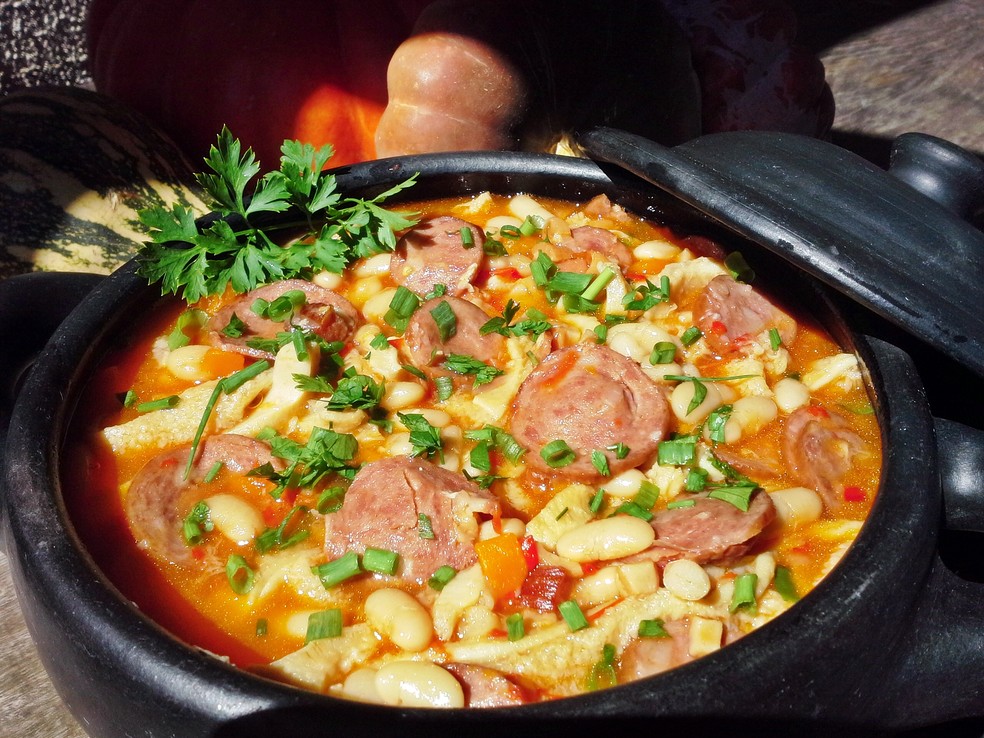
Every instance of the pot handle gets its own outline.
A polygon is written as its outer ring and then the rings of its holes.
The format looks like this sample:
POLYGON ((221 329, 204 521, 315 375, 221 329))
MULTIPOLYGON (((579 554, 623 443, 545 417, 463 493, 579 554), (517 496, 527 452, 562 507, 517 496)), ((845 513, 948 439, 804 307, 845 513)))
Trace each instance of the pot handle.
POLYGON ((12 410, 21 384, 36 357, 61 323, 84 297, 105 277, 96 274, 65 272, 34 272, 13 276, 0 282, 0 408, 0 449, 4 448, 12 410))
POLYGON ((968 151, 946 140, 920 133, 905 133, 894 139, 890 159, 889 173, 946 208, 962 219, 973 222, 984 212, 984 161, 968 151))
POLYGON ((941 482, 943 493, 944 523, 947 530, 984 532, 984 431, 949 420, 934 418, 941 482))

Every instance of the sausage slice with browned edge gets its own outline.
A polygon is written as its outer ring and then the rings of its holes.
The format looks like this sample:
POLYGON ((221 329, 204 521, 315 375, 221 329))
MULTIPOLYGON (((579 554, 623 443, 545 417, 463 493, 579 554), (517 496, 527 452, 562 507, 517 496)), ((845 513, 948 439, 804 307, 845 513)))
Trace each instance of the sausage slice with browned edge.
POLYGON ((821 408, 805 407, 796 410, 786 419, 781 446, 784 459, 800 482, 820 494, 827 509, 836 512, 842 505, 840 482, 851 467, 855 456, 864 452, 865 443, 850 427, 848 420, 840 415, 821 408))
POLYGON ((514 401, 511 431, 517 440, 530 451, 526 458, 528 466, 586 481, 600 480, 605 477, 592 462, 592 453, 597 451, 604 455, 612 475, 643 464, 652 458, 669 429, 670 409, 663 391, 642 370, 636 362, 602 345, 578 344, 552 353, 529 374, 522 384, 514 401), (552 441, 564 441, 576 455, 571 463, 558 467, 542 457, 541 452, 552 441), (614 451, 619 444, 623 444, 624 455, 614 451))
POLYGON ((792 318, 777 308, 749 285, 737 281, 728 275, 719 275, 710 281, 698 297, 694 310, 697 326, 702 332, 710 348, 720 355, 741 349, 742 342, 753 339, 765 330, 776 328, 783 343, 787 345, 794 340, 796 333, 796 323, 792 318))
POLYGON ((480 329, 491 318, 482 308, 462 298, 447 296, 426 301, 414 313, 408 323, 404 334, 405 344, 413 364, 430 377, 449 375, 460 378, 441 365, 452 354, 466 355, 496 367, 500 364, 506 340, 498 333, 481 334, 480 329), (453 329, 444 338, 432 312, 440 308, 441 303, 446 303, 454 316, 453 329))
POLYGON ((182 522, 197 502, 207 496, 200 486, 204 478, 217 462, 222 462, 225 469, 243 475, 256 468, 268 463, 278 466, 283 465, 271 455, 270 447, 265 443, 245 436, 226 434, 209 437, 202 442, 188 478, 184 478, 188 457, 191 452, 190 445, 171 450, 154 457, 141 468, 130 484, 124 506, 127 519, 138 545, 155 555, 177 564, 187 564, 192 562, 191 550, 182 535, 182 522))
POLYGON ((466 292, 484 262, 484 232, 478 227, 454 216, 440 216, 423 220, 415 227, 401 237, 390 260, 390 274, 395 282, 418 294, 425 295, 431 293, 437 285, 443 285, 450 295, 459 296, 466 292))
POLYGON ((359 311, 345 298, 328 289, 302 279, 290 279, 269 284, 246 293, 217 311, 208 323, 210 342, 224 349, 259 358, 273 358, 275 353, 248 346, 247 342, 253 338, 268 339, 275 338, 278 332, 288 332, 293 325, 305 330, 314 332, 326 341, 346 341, 362 321, 359 311), (271 303, 293 289, 304 293, 305 301, 287 319, 278 321, 259 316, 252 309, 258 298, 271 303), (245 325, 236 335, 229 335, 227 329, 234 316, 245 325))
POLYGON ((405 580, 423 582, 441 566, 449 565, 460 571, 478 561, 473 547, 478 535, 478 516, 494 516, 500 512, 499 500, 463 476, 444 469, 426 460, 401 456, 370 462, 357 473, 345 496, 341 509, 326 516, 326 553, 334 559, 350 551, 363 552, 367 546, 397 552, 402 560, 398 575, 405 580))

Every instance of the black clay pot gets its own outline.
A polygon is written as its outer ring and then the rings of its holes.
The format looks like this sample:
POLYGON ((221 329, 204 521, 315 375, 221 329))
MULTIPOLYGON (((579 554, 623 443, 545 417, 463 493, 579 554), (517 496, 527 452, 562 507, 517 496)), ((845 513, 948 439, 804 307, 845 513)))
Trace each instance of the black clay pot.
MULTIPOLYGON (((340 185, 347 193, 373 195, 418 170, 421 180, 408 194, 414 199, 491 190, 583 200, 602 191, 635 212, 713 236, 731 248, 739 247, 763 275, 820 318, 842 344, 860 355, 883 432, 885 458, 881 488, 870 517, 852 548, 816 590, 780 617, 727 648, 664 675, 575 698, 517 708, 459 711, 386 708, 336 700, 251 676, 174 639, 125 600, 93 565, 67 516, 63 496, 72 495, 71 482, 58 477, 63 440, 82 386, 104 350, 154 303, 156 290, 143 284, 131 263, 104 280, 76 275, 35 274, 0 282, 4 382, 9 393, 17 388, 3 460, 3 535, 24 614, 51 679, 70 709, 93 736, 227 736, 594 735, 639 730, 660 734, 763 734, 828 735, 884 732, 984 718, 984 585, 957 577, 941 560, 938 541, 944 527, 943 486, 948 490, 947 520, 984 531, 984 487, 980 487, 984 432, 931 418, 921 381, 909 356, 884 341, 858 334, 834 297, 769 251, 775 246, 752 229, 723 230, 719 212, 683 201, 614 167, 604 168, 590 161, 517 154, 462 154, 385 160, 338 170, 340 185), (39 348, 35 338, 70 311, 21 384, 17 377, 39 348), (98 281, 74 311, 71 306, 98 281)), ((788 164, 822 171, 831 156, 841 162, 843 151, 811 141, 812 164, 797 153, 788 164)), ((966 336, 980 350, 981 334, 966 336)), ((794 225, 803 209, 789 212, 794 225)))

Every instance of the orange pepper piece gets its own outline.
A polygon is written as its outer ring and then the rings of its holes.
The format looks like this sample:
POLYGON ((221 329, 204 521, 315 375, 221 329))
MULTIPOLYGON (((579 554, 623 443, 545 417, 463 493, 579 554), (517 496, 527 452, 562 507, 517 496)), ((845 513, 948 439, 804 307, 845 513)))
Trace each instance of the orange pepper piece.
POLYGON ((519 538, 515 534, 506 533, 475 543, 475 550, 486 581, 493 597, 497 600, 519 589, 528 573, 526 561, 519 538))

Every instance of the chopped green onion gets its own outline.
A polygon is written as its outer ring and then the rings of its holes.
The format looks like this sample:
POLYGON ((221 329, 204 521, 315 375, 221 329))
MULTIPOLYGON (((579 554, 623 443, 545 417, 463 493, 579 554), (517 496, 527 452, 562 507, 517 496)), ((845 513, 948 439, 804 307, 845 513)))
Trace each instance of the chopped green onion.
POLYGON ((327 514, 336 512, 341 509, 346 491, 344 487, 338 486, 333 486, 326 489, 320 494, 316 503, 316 510, 322 514, 327 514))
POLYGON ((384 350, 390 348, 390 344, 385 334, 381 332, 376 335, 369 344, 372 349, 377 350, 384 350))
POLYGON ((144 413, 153 412, 159 410, 174 408, 180 401, 179 395, 172 395, 167 397, 157 399, 139 404, 136 407, 137 412, 144 413))
POLYGON ((255 635, 258 637, 265 637, 268 632, 268 622, 266 618, 261 618, 256 621, 255 630, 255 635))
POLYGON ((342 611, 338 607, 314 612, 309 615, 305 639, 305 643, 326 638, 335 638, 342 635, 343 627, 342 611))
POLYGON ((569 507, 565 507, 556 515, 555 520, 559 521, 560 520, 567 515, 569 511, 569 507))
POLYGON ((603 648, 601 660, 593 666, 588 682, 588 689, 594 691, 599 689, 611 687, 617 685, 617 676, 614 665, 615 662, 616 650, 614 645, 606 643, 603 648))
POLYGON ((729 612, 734 613, 740 608, 744 607, 748 607, 754 611, 757 605, 755 593, 758 578, 756 574, 752 573, 746 573, 738 576, 734 581, 734 587, 732 599, 729 608, 729 612))
POLYGON ((467 226, 460 228, 459 232, 463 248, 468 249, 475 246, 474 236, 471 228, 467 226))
POLYGON ((643 480, 637 493, 633 498, 634 502, 644 509, 648 510, 652 510, 659 498, 660 492, 659 487, 653 483, 647 480, 643 480))
POLYGON ((679 339, 684 346, 690 346, 702 337, 703 334, 701 330, 695 326, 691 326, 683 332, 679 339))
POLYGON ((664 440, 658 444, 658 463, 664 466, 668 465, 685 466, 693 462, 696 455, 696 444, 697 440, 695 436, 684 436, 679 438, 664 440))
POLYGON ((618 460, 626 459, 630 449, 625 443, 619 442, 619 443, 606 447, 606 449, 613 452, 618 460))
POLYGON ((568 600, 559 604, 558 610, 571 631, 575 632, 589 626, 589 622, 575 600, 568 600))
POLYGON ((258 316, 276 322, 285 322, 292 317, 296 310, 306 303, 306 294, 300 290, 288 290, 273 301, 268 301, 262 298, 257 298, 251 306, 251 310, 258 316))
POLYGON ((579 295, 587 290, 592 283, 592 279, 591 275, 577 272, 569 272, 557 271, 547 284, 546 289, 564 294, 575 294, 579 295))
POLYGON ((598 450, 594 450, 591 454, 591 463, 601 476, 610 476, 611 473, 608 459, 602 451, 598 450))
POLYGON ((696 503, 695 499, 676 499, 666 504, 666 509, 668 510, 680 508, 687 508, 694 507, 696 503))
POLYGON ((507 637, 510 642, 514 642, 522 639, 525 635, 525 625, 522 613, 514 613, 506 618, 507 637))
POLYGON ((734 279, 741 282, 748 283, 752 282, 755 278, 755 272, 747 263, 741 253, 736 251, 728 254, 724 260, 724 265, 731 273, 734 279))
POLYGON ((694 394, 687 408, 687 414, 691 413, 701 405, 705 399, 707 394, 707 386, 702 382, 695 380, 692 383, 694 390, 694 394))
POLYGON ((638 636, 644 638, 666 638, 670 635, 665 628, 664 620, 658 619, 645 619, 640 621, 638 631, 638 636))
POLYGON ((560 468, 568 465, 575 460, 576 454, 563 439, 558 439, 550 442, 543 447, 540 452, 541 458, 552 468, 560 468))
POLYGON ((788 602, 797 602, 800 598, 793 580, 791 570, 784 566, 777 566, 775 572, 773 580, 773 585, 776 591, 788 602))
POLYGON ((371 547, 367 547, 363 554, 362 565, 365 570, 388 575, 393 575, 396 571, 399 559, 399 553, 389 550, 371 547))
POLYGON ((405 330, 410 318, 420 305, 419 297, 401 284, 397 289, 389 304, 388 309, 384 316, 384 321, 400 334, 405 330))
POLYGON ((336 586, 362 573, 358 555, 354 552, 350 551, 339 558, 313 567, 312 572, 317 575, 326 589, 336 586))
POLYGON ((712 411, 708 417, 706 423, 710 440, 716 443, 722 443, 726 442, 726 425, 732 414, 733 406, 728 404, 719 407, 712 411))
POLYGON ((210 515, 210 509, 207 503, 203 500, 195 504, 192 509, 183 521, 182 530, 183 536, 186 542, 190 545, 197 545, 201 543, 204 537, 205 533, 210 532, 214 529, 214 525, 211 520, 210 515))
POLYGON ((446 300, 442 300, 437 306, 429 311, 437 326, 440 338, 442 342, 446 342, 456 334, 457 326, 457 318, 451 306, 446 300))
POLYGON ((305 331, 298 329, 292 329, 290 332, 291 340, 296 356, 299 361, 305 361, 308 357, 307 347, 305 343, 305 331))
POLYGON ((605 495, 605 491, 603 488, 599 488, 592 497, 589 503, 589 510, 593 513, 597 514, 603 505, 605 495))
POLYGON ((434 381, 437 397, 439 401, 443 402, 447 400, 452 396, 454 388, 453 380, 450 376, 443 375, 435 377, 434 381))
POLYGON ((633 500, 624 502, 616 509, 616 513, 621 513, 635 517, 650 523, 654 516, 650 510, 646 509, 633 500))
POLYGON ((420 538, 429 540, 435 538, 431 520, 429 516, 421 512, 418 516, 418 533, 420 538))
POLYGON ((253 588, 255 576, 253 571, 249 566, 247 562, 241 555, 233 554, 228 558, 225 570, 228 582, 232 590, 237 594, 246 594, 253 588))
POLYGON ((600 294, 616 276, 614 271, 609 267, 605 267, 590 283, 586 289, 581 293, 581 297, 587 300, 595 300, 600 294))
POLYGON ((660 286, 655 285, 647 279, 644 284, 635 286, 629 293, 624 296, 622 302, 627 311, 645 311, 657 305, 670 299, 670 284, 668 276, 664 275, 660 279, 660 286))
POLYGON ((139 398, 137 394, 133 389, 129 389, 122 397, 121 400, 122 405, 126 408, 130 408, 137 404, 139 398))
POLYGON ((511 224, 504 224, 499 229, 499 234, 507 238, 514 240, 519 238, 523 235, 520 228, 511 224))
POLYGON ((546 288, 552 276, 556 273, 557 267, 555 263, 543 252, 539 252, 536 258, 530 264, 531 275, 536 285, 541 288, 546 288))
POLYGON ((186 328, 199 328, 205 324, 207 316, 203 311, 196 309, 190 309, 181 313, 172 332, 168 335, 167 342, 168 347, 171 351, 189 344, 191 339, 186 332, 186 328))
POLYGON ((210 483, 215 480, 221 470, 223 466, 223 461, 216 461, 209 470, 206 474, 203 481, 206 483, 210 483))
POLYGON ((520 232, 523 236, 531 236, 543 228, 543 220, 540 216, 529 214, 524 220, 519 228, 520 232))
POLYGON ((575 294, 563 294, 561 303, 565 311, 570 314, 585 313, 594 313, 600 308, 599 303, 586 299, 579 295, 575 294))
POLYGON ((428 584, 433 590, 440 591, 457 575, 457 570, 453 567, 449 565, 444 565, 437 569, 428 580, 428 584))
POLYGON ((656 343, 653 347, 649 360, 651 365, 658 365, 672 363, 675 357, 676 349, 675 343, 668 341, 661 341, 656 343))
POLYGON ((748 512, 751 496, 758 487, 754 484, 736 485, 732 485, 717 487, 708 494, 708 497, 728 502, 744 512, 748 512))
POLYGON ((690 492, 696 492, 704 490, 707 485, 708 474, 707 470, 699 468, 695 468, 689 470, 685 483, 685 489, 690 492))
POLYGON ((483 244, 483 252, 488 256, 504 256, 508 255, 504 245, 498 240, 491 238, 487 238, 483 244))
POLYGON ((424 300, 434 299, 438 297, 444 297, 447 293, 447 286, 441 283, 433 284, 432 290, 424 296, 424 300))
POLYGON ((301 506, 293 507, 277 527, 265 530, 257 537, 255 543, 257 550, 261 553, 266 553, 274 549, 281 550, 289 548, 306 539, 310 535, 310 531, 304 529, 298 530, 292 535, 287 538, 284 537, 287 527, 295 515, 304 513, 307 509, 301 506))
POLYGON ((413 376, 417 378, 426 382, 428 377, 419 369, 410 364, 401 364, 401 368, 413 376))
POLYGON ((595 333, 597 343, 602 344, 606 343, 608 332, 608 326, 604 324, 600 324, 593 329, 594 335, 595 333))
POLYGON ((782 345, 782 339, 779 332, 777 328, 770 328, 769 332, 769 336, 770 346, 773 351, 777 351, 782 345))

